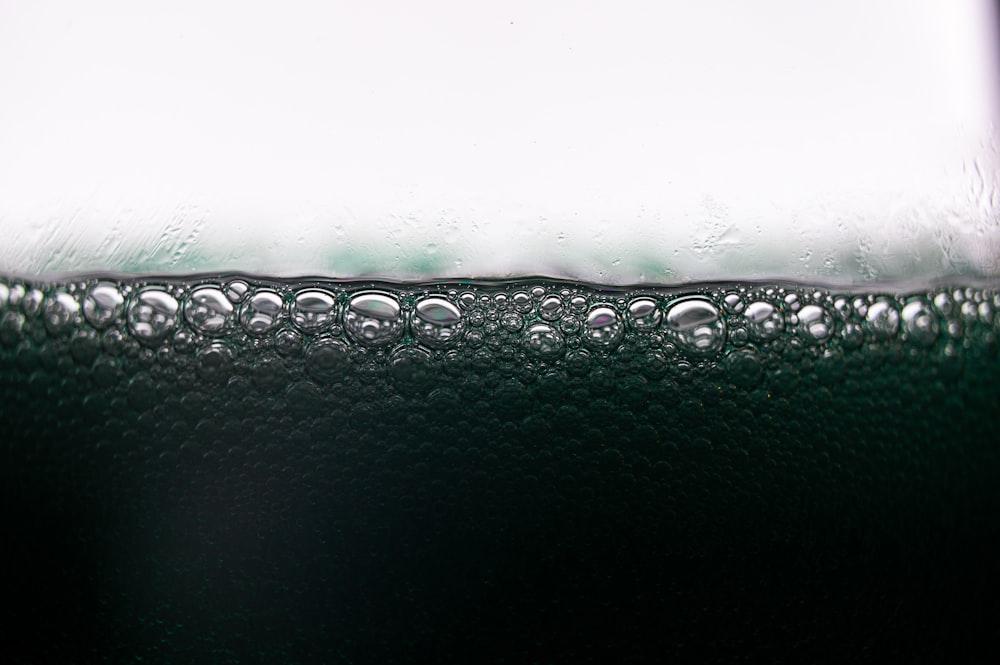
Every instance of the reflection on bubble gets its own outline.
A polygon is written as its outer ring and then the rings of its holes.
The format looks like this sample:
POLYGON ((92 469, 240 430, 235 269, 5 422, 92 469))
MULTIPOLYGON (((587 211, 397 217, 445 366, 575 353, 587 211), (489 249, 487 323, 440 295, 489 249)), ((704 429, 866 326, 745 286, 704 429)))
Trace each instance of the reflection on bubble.
POLYGON ((660 325, 662 318, 662 313, 657 303, 654 299, 646 297, 642 297, 634 300, 629 304, 626 313, 626 319, 630 327, 637 332, 648 332, 654 330, 660 325))
POLYGON ((816 305, 806 305, 800 309, 797 315, 797 333, 802 340, 809 343, 820 343, 829 338, 833 333, 833 317, 823 308, 816 305))
POLYGON ((921 300, 912 300, 902 308, 903 336, 906 341, 920 347, 928 347, 934 344, 938 338, 940 332, 940 328, 937 317, 931 308, 921 300))
POLYGON ((113 324, 121 315, 124 303, 124 299, 115 284, 103 282, 96 285, 90 289, 84 299, 83 312, 85 318, 95 329, 102 330, 113 324))
POLYGON ((542 360, 553 360, 561 356, 566 346, 562 335, 551 326, 544 323, 535 323, 526 330, 523 343, 526 351, 531 355, 542 360))
POLYGON ((593 349, 612 350, 618 346, 622 339, 624 332, 622 320, 618 312, 608 306, 597 306, 590 310, 585 321, 583 335, 584 342, 593 349))
POLYGON ((72 330, 80 310, 79 303, 71 294, 62 291, 51 294, 45 301, 43 311, 43 319, 45 328, 51 335, 56 336, 66 334, 72 330))
MULTIPOLYGON (((456 306, 443 297, 431 296, 418 301, 410 318, 410 332, 417 341, 431 348, 438 349, 449 348, 459 341, 464 330, 461 312, 456 306)), ((527 298, 530 306, 530 298, 525 294, 521 294, 527 298)))
POLYGON ((727 328, 725 321, 716 305, 709 299, 699 296, 692 296, 672 302, 667 309, 664 328, 669 336, 679 348, 691 355, 702 357, 710 357, 719 353, 725 344, 727 328))
POLYGON ((350 338, 367 346, 378 347, 390 344, 401 338, 404 328, 402 313, 399 303, 390 295, 379 292, 366 292, 352 296, 345 311, 344 318, 344 328, 350 338))
POLYGON ((129 329, 138 341, 147 344, 155 344, 171 333, 177 324, 177 316, 179 305, 176 299, 164 290, 155 287, 142 290, 134 297, 129 306, 127 316, 129 329))
POLYGON ((317 333, 329 327, 336 319, 336 301, 333 295, 325 291, 317 289, 310 289, 297 292, 291 305, 291 318, 294 325, 305 333, 317 333))
POLYGON ((272 331, 280 325, 283 306, 283 302, 279 294, 270 290, 259 290, 244 303, 240 313, 240 322, 245 331, 253 335, 264 335, 272 331))
POLYGON ((766 342, 776 339, 784 330, 784 321, 780 311, 773 305, 767 302, 759 301, 746 306, 744 315, 747 331, 751 339, 758 342, 766 342))
POLYGON ((886 340, 895 336, 899 330, 900 320, 899 313, 890 302, 884 300, 880 300, 869 306, 866 316, 867 323, 875 338, 879 340, 886 340))
POLYGON ((224 293, 218 288, 211 286, 203 286, 193 290, 187 298, 184 308, 184 316, 189 325, 199 333, 207 335, 221 335, 229 331, 232 323, 234 309, 232 304, 224 293))

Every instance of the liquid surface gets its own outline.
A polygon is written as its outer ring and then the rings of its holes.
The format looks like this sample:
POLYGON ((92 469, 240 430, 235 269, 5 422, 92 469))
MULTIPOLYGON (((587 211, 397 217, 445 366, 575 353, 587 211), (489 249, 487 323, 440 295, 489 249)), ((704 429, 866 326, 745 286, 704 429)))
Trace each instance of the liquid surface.
POLYGON ((677 656, 715 662, 764 656, 775 662, 896 657, 937 660, 987 645, 1000 612, 1000 577, 993 563, 1000 539, 1000 361, 998 357, 1000 290, 956 285, 920 290, 831 291, 800 284, 727 283, 631 289, 544 280, 405 284, 275 279, 244 275, 155 278, 104 275, 46 281, 0 278, 0 467, 8 556, 3 642, 34 660, 276 662, 657 662, 677 656))

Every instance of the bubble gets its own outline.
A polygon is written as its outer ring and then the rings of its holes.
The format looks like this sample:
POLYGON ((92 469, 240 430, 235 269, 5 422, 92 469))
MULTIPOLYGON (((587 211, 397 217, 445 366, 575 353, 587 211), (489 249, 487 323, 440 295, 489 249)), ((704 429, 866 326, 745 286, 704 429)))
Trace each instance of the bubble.
POLYGON ((672 302, 668 308, 665 320, 665 327, 668 334, 678 347, 692 355, 703 357, 710 357, 718 354, 725 344, 727 328, 725 321, 716 305, 706 298, 699 296, 692 296, 672 302))
POLYGON ((198 332, 205 335, 221 335, 229 331, 232 325, 234 308, 224 292, 213 286, 203 286, 194 289, 187 298, 184 307, 184 316, 189 325, 198 332))
POLYGON ((651 298, 642 297, 634 300, 629 304, 626 313, 626 319, 630 327, 637 332, 648 332, 653 330, 660 325, 662 318, 662 313, 656 301, 651 298))
POLYGON ((274 340, 274 346, 276 351, 281 355, 287 357, 293 357, 301 353, 303 346, 303 341, 302 337, 297 331, 289 329, 283 329, 276 334, 274 340))
POLYGON ((201 350, 197 355, 198 366, 197 371, 200 377, 207 382, 219 384, 223 383, 232 375, 233 365, 233 353, 226 345, 220 342, 216 342, 201 350))
POLYGON ((191 352, 194 348, 197 338, 194 334, 186 330, 182 329, 176 332, 173 337, 173 349, 179 353, 186 354, 191 352))
POLYGON ((64 292, 56 292, 49 296, 45 301, 43 309, 43 319, 44 325, 49 334, 56 336, 64 334, 72 329, 77 320, 80 308, 78 302, 71 294, 64 292))
POLYGON ((875 338, 881 340, 886 340, 895 336, 899 329, 900 323, 899 314, 895 308, 890 302, 884 300, 880 300, 869 306, 866 318, 866 320, 875 338))
POLYGON ((24 314, 28 317, 33 317, 37 315, 40 309, 43 299, 43 293, 37 289, 30 289, 20 299, 21 308, 24 314))
POLYGON ((104 282, 97 284, 90 289, 84 299, 83 306, 83 313, 85 318, 90 325, 99 330, 103 330, 112 324, 120 317, 123 307, 124 299, 116 285, 111 283, 104 282))
POLYGON ((238 304, 246 295, 250 289, 249 285, 245 280, 237 279, 229 282, 225 288, 225 292, 228 299, 234 304, 238 304))
POLYGON ((542 360, 553 360, 561 356, 565 348, 564 337, 550 325, 543 323, 536 323, 528 327, 525 333, 523 343, 526 352, 533 356, 542 360))
POLYGON ((335 296, 325 291, 317 289, 310 289, 297 292, 291 305, 291 318, 294 325, 305 333, 317 333, 330 326, 336 319, 337 312, 335 296))
POLYGON ((101 343, 97 334, 89 330, 82 330, 77 332, 71 340, 69 346, 70 352, 75 361, 79 364, 86 367, 93 363, 100 354, 101 347, 101 343))
POLYGON ((410 319, 410 332, 417 341, 431 348, 440 349, 451 347, 461 338, 464 328, 461 312, 456 306, 443 297, 433 296, 417 301, 410 319))
POLYGON ((583 334, 584 342, 593 349, 612 350, 621 342, 624 332, 621 316, 611 307, 602 305, 592 308, 587 315, 583 334))
POLYGON ((802 340, 809 343, 819 343, 826 340, 832 335, 834 323, 832 316, 822 307, 815 305, 806 305, 800 309, 797 315, 798 326, 797 331, 802 340))
POLYGON ((368 346, 385 346, 398 340, 403 334, 404 326, 401 308, 397 301, 389 295, 378 292, 363 292, 351 297, 344 315, 344 327, 349 337, 368 346))
POLYGON ((724 364, 730 381, 737 387, 749 390, 757 386, 762 378, 763 372, 761 359, 757 351, 750 349, 740 349, 729 352, 725 357, 724 364))
POLYGON ((559 327, 562 332, 568 335, 575 335, 580 329, 581 324, 578 318, 572 315, 568 315, 559 322, 559 327))
POLYGON ((179 307, 177 300, 164 290, 157 288, 149 288, 139 292, 131 302, 127 313, 128 327, 137 340, 145 344, 156 344, 173 331, 177 324, 177 315, 179 307))
POLYGON ((501 325, 510 332, 516 332, 522 329, 523 325, 523 320, 520 314, 516 312, 506 312, 501 319, 501 325))
POLYGON ((515 309, 523 313, 527 313, 531 311, 533 307, 532 297, 526 292, 522 291, 519 291, 512 294, 511 299, 515 309))
POLYGON ((414 347, 405 347, 395 352, 389 359, 389 374, 398 389, 402 392, 409 394, 417 394, 429 391, 435 385, 436 373, 430 355, 426 350, 414 347))
POLYGON ((585 297, 581 295, 574 295, 570 300, 570 304, 571 308, 577 312, 581 313, 586 310, 587 306, 587 301, 585 297))
POLYGON ((281 321, 283 304, 280 294, 270 290, 259 290, 244 303, 240 312, 240 321, 244 329, 252 335, 264 335, 277 328, 281 321))
POLYGON ((8 300, 10 292, 9 288, 4 282, 0 282, 0 311, 7 306, 8 300))
POLYGON ((929 306, 919 300, 913 300, 906 304, 902 310, 903 339, 920 347, 929 347, 935 343, 939 335, 940 330, 938 321, 936 316, 929 306))
POLYGON ((855 322, 848 322, 845 324, 841 335, 844 348, 851 350, 859 348, 863 344, 865 335, 863 327, 855 322))
POLYGON ((265 356, 258 361, 253 368, 251 378, 253 383, 258 390, 268 393, 274 393, 284 388, 288 381, 288 372, 283 361, 279 358, 265 356))
POLYGON ((558 320, 562 315, 565 309, 564 303, 560 297, 555 295, 549 295, 541 300, 538 306, 538 313, 539 317, 546 321, 552 322, 558 320))
POLYGON ((314 379, 323 383, 333 383, 346 377, 352 368, 349 352, 349 348, 346 343, 341 340, 326 337, 318 339, 310 345, 305 357, 307 370, 314 379))
POLYGON ((20 341, 22 329, 25 322, 25 318, 23 314, 13 311, 5 311, 0 319, 0 342, 9 347, 13 347, 20 341))
POLYGON ((766 342, 776 339, 784 330, 784 320, 779 310, 772 304, 758 300, 746 307, 744 315, 746 322, 747 331, 751 339, 758 342, 766 342))
POLYGON ((723 305, 727 313, 734 315, 742 313, 745 308, 745 304, 739 293, 733 292, 729 292, 724 296, 723 305))

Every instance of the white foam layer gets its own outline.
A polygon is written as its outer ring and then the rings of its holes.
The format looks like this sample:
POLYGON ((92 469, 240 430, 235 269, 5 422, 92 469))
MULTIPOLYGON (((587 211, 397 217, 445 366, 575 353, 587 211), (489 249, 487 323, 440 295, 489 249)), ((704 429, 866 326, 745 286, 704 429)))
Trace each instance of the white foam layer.
POLYGON ((0 229, 0 271, 31 274, 97 270, 175 272, 237 270, 279 275, 380 276, 403 279, 540 274, 610 283, 657 282, 767 276, 849 282, 1000 274, 998 103, 994 18, 988 2, 845 1, 827 8, 788 0, 688 3, 503 3, 495 6, 441 1, 344 6, 322 3, 174 2, 155 7, 103 0, 82 5, 56 0, 0 6, 0 229))

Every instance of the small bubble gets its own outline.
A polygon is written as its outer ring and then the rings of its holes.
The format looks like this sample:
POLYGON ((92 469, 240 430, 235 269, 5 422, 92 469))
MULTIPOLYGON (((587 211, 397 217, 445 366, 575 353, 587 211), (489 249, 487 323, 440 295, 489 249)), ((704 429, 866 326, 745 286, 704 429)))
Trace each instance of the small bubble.
POLYGON ((177 324, 178 302, 172 295, 159 288, 149 288, 141 291, 137 294, 130 304, 127 315, 129 329, 138 340, 145 344, 156 344, 174 330, 177 324))
POLYGON ((727 328, 725 321, 716 305, 706 298, 699 296, 692 296, 675 301, 669 305, 666 315, 665 328, 668 334, 678 347, 695 356, 708 357, 718 354, 725 344, 727 328))
POLYGON ((587 315, 583 336, 585 344, 596 349, 611 350, 618 346, 622 339, 624 333, 624 329, 621 317, 615 310, 607 306, 595 306, 587 315))
POLYGON ((121 315, 124 299, 116 285, 111 283, 104 282, 97 284, 88 291, 83 304, 83 314, 88 323, 98 330, 103 330, 115 322, 121 315))
POLYGON ((221 290, 213 286, 202 286, 193 290, 188 297, 184 306, 184 316, 189 325, 198 332, 205 335, 222 335, 229 331, 232 324, 234 308, 232 304, 221 290))
POLYGON ((587 306, 587 302, 586 298, 581 295, 576 295, 571 298, 570 303, 571 308, 576 312, 581 313, 586 310, 587 306))
POLYGON ((590 354, 585 349, 580 349, 569 352, 566 357, 565 362, 566 371, 572 376, 581 377, 587 374, 591 367, 592 362, 590 354))
POLYGON ((201 350, 197 355, 199 376, 204 380, 210 383, 221 384, 228 380, 232 374, 233 366, 233 353, 227 346, 220 342, 216 342, 201 350))
POLYGON ((291 305, 291 318, 294 325, 305 333, 317 333, 327 328, 336 320, 337 312, 336 301, 333 295, 325 291, 317 289, 310 289, 297 292, 291 305))
POLYGON ((501 325, 510 332, 518 332, 523 326, 523 320, 520 314, 516 312, 505 312, 501 319, 501 325))
POLYGON ((82 366, 86 367, 92 364, 100 354, 101 344, 99 337, 93 331, 87 330, 82 330, 77 332, 70 341, 70 352, 75 361, 82 366))
POLYGON ((895 336, 898 332, 900 323, 899 314, 893 305, 889 302, 885 300, 879 300, 869 306, 866 318, 868 325, 876 339, 882 340, 886 340, 895 336))
POLYGON ((826 340, 832 335, 834 323, 831 314, 821 307, 816 305, 806 305, 800 309, 797 315, 798 324, 797 330, 800 338, 809 343, 819 343, 826 340))
POLYGON ((25 322, 25 317, 21 313, 13 311, 5 311, 0 319, 0 340, 5 346, 12 347, 17 345, 21 338, 22 329, 25 322))
POLYGON ((651 298, 642 297, 634 300, 629 304, 626 313, 626 319, 630 327, 637 332, 648 332, 654 330, 660 325, 662 318, 662 313, 656 301, 651 298))
POLYGON ((574 335, 580 330, 581 324, 579 319, 572 315, 568 315, 559 322, 559 327, 562 332, 568 335, 574 335))
POLYGON ((744 317, 746 321, 747 331, 752 340, 759 342, 767 342, 775 339, 784 331, 784 320, 779 310, 770 303, 759 301, 750 304, 745 311, 744 317))
POLYGON ((904 340, 924 348, 931 346, 936 342, 940 332, 939 324, 936 316, 930 308, 921 300, 912 300, 902 308, 903 336, 904 340))
POLYGON ((853 322, 847 322, 844 326, 841 336, 844 348, 851 350, 857 349, 863 344, 865 336, 864 329, 860 324, 853 322))
POLYGON ((398 389, 402 392, 413 395, 428 392, 436 383, 436 372, 430 354, 425 350, 415 347, 405 347, 395 352, 390 358, 388 364, 389 374, 398 389))
POLYGON ((369 346, 384 346, 395 342, 402 336, 404 329, 403 317, 399 303, 392 296, 379 292, 365 292, 352 296, 344 313, 344 327, 349 337, 356 341, 369 346))
POLYGON ((197 340, 196 336, 187 330, 181 329, 176 332, 173 337, 173 349, 179 353, 185 354, 189 353, 193 350, 197 340))
POLYGON ((551 326, 544 323, 536 323, 528 327, 525 333, 523 343, 526 352, 533 356, 543 360, 552 360, 561 356, 565 348, 563 336, 551 326))
POLYGON ((451 347, 461 338, 464 328, 461 312, 456 306, 443 297, 431 296, 417 302, 410 317, 410 332, 417 341, 431 348, 440 349, 451 347))
POLYGON ((459 307, 463 309, 469 309, 476 305, 476 297, 474 293, 469 292, 465 292, 459 295, 458 301, 459 307))
POLYGON ((352 368, 349 352, 349 348, 346 343, 341 340, 326 337, 318 339, 309 346, 305 357, 307 370, 312 377, 322 383, 333 383, 346 377, 352 368))
POLYGON ((300 333, 294 330, 286 328, 278 332, 274 338, 274 346, 276 351, 281 355, 287 357, 295 357, 301 353, 303 346, 303 339, 300 333))
POLYGON ((669 372, 669 364, 664 354, 658 351, 650 351, 643 358, 640 370, 647 379, 656 380, 663 378, 669 372))
POLYGON ((522 313, 527 313, 531 311, 533 307, 532 297, 526 292, 522 291, 518 291, 511 296, 511 300, 516 310, 522 313))
POLYGON ((545 293, 545 289, 541 286, 537 286, 532 288, 530 292, 533 299, 539 301, 544 297, 545 293))
POLYGON ((740 349, 729 352, 725 357, 724 364, 729 380, 737 387, 749 390, 757 386, 762 378, 763 372, 761 359, 757 351, 750 349, 740 349))
POLYGON ((276 328, 281 322, 283 303, 280 295, 272 290, 259 290, 250 297, 243 305, 240 312, 240 322, 247 333, 258 336, 267 334, 276 328))
POLYGON ((288 372, 283 361, 279 358, 265 356, 256 362, 252 370, 251 379, 255 387, 262 392, 269 393, 278 392, 288 384, 288 372))
POLYGON ((21 308, 23 313, 30 318, 36 316, 40 310, 43 299, 43 295, 41 291, 37 289, 30 289, 20 299, 21 308))
POLYGON ((742 313, 745 308, 745 304, 740 294, 735 292, 728 292, 723 299, 723 306, 727 313, 731 315, 736 315, 742 313))
POLYGON ((225 288, 226 297, 234 304, 239 304, 250 290, 249 284, 246 281, 239 279, 230 281, 225 288))
POLYGON ((46 298, 43 310, 43 323, 50 335, 57 336, 69 332, 77 321, 80 308, 76 299, 67 292, 57 292, 46 298))
POLYGON ((555 295, 551 295, 544 298, 538 305, 538 313, 539 317, 546 321, 552 322, 558 320, 562 315, 564 311, 564 304, 561 298, 555 295))

